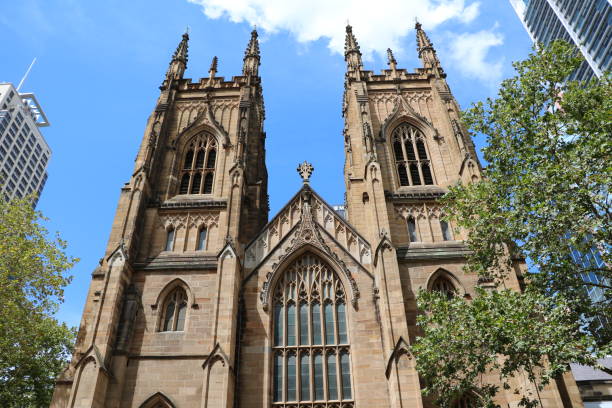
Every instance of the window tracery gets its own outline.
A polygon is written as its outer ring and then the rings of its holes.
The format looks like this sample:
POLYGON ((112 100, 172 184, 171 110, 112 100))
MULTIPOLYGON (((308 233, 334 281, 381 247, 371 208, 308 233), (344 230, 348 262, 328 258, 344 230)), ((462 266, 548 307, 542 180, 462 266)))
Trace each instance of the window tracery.
POLYGON ((434 184, 433 176, 431 171, 430 164, 425 145, 425 138, 422 132, 415 127, 407 123, 402 123, 392 131, 392 141, 397 173, 400 185, 401 186, 432 185, 434 184))
POLYGON ((457 290, 454 284, 450 280, 447 276, 441 275, 434 280, 431 286, 431 290, 438 292, 444 295, 449 299, 453 298, 457 294, 457 290))
POLYGON ((168 295, 164 303, 163 309, 163 314, 161 320, 160 331, 183 331, 185 324, 187 308, 187 295, 185 291, 182 287, 177 287, 168 295))
POLYGON ((217 152, 217 145, 216 140, 212 135, 202 134, 193 139, 188 146, 184 157, 183 164, 179 177, 180 181, 178 194, 210 194, 212 193, 217 152))
POLYGON ((306 253, 291 264, 276 284, 273 300, 273 403, 275 407, 291 407, 299 402, 300 406, 353 408, 351 381, 350 350, 347 326, 345 290, 342 283, 333 270, 314 254, 306 253))

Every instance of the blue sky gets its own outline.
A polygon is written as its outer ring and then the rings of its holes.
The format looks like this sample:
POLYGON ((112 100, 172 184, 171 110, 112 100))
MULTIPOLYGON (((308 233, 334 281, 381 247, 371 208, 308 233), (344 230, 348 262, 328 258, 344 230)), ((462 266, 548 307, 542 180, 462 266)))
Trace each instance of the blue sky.
POLYGON ((343 203, 343 152, 341 106, 344 70, 343 56, 344 26, 349 20, 365 55, 365 68, 376 71, 386 68, 385 49, 392 46, 399 66, 412 70, 420 65, 415 51, 414 22, 417 16, 435 44, 452 90, 463 108, 494 94, 501 79, 512 75, 511 61, 524 58, 530 50, 531 42, 507 0, 390 0, 383 2, 336 0, 108 0, 103 2, 68 0, 1 0, 0 36, 3 40, 3 56, 0 65, 0 81, 18 83, 34 56, 38 60, 21 91, 35 92, 52 125, 43 132, 53 152, 49 170, 49 179, 37 207, 50 219, 47 226, 69 242, 69 253, 82 259, 71 272, 74 277, 57 318, 78 326, 92 271, 104 253, 121 186, 129 179, 145 124, 153 108, 170 58, 186 26, 190 27, 189 61, 186 76, 195 79, 206 76, 213 56, 219 56, 219 76, 229 77, 240 74, 243 54, 252 26, 256 24, 260 33, 262 59, 261 72, 266 108, 267 155, 271 217, 276 213, 301 185, 294 167, 305 159, 315 164, 312 185, 330 204, 343 203))

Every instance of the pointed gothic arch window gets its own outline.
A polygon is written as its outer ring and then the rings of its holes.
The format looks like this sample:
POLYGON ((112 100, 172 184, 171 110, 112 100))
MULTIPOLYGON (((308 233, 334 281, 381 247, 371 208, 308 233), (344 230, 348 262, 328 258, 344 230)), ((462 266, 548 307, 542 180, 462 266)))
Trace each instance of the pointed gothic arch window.
POLYGON ((430 166, 430 160, 427 155, 427 151, 425 145, 425 138, 422 132, 415 127, 407 123, 402 123, 392 131, 392 140, 398 179, 401 186, 433 185, 434 181, 430 166))
POLYGON ((184 289, 179 286, 170 292, 166 298, 162 311, 163 313, 161 320, 160 331, 183 331, 185 324, 187 308, 187 295, 184 289))
POLYGON ((437 276, 431 286, 431 290, 438 292, 444 295, 449 299, 453 297, 457 294, 457 290, 455 286, 448 277, 443 274, 439 274, 441 275, 437 276))
POLYGON ((212 194, 215 167, 217 144, 216 139, 211 135, 204 133, 197 136, 189 143, 183 163, 184 163, 180 176, 181 181, 178 190, 178 194, 212 194))
POLYGON ((346 296, 343 285, 335 272, 316 255, 307 252, 292 263, 276 283, 273 299, 272 323, 273 327, 273 391, 274 407, 289 407, 298 402, 352 402, 350 351, 347 326, 346 296))

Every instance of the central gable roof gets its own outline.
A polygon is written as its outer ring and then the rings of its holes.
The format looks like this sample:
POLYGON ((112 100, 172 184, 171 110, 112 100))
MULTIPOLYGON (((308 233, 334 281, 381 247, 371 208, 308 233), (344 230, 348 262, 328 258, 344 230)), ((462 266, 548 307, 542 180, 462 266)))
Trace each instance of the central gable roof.
POLYGON ((247 246, 245 252, 245 259, 244 266, 248 269, 254 269, 261 264, 279 243, 283 242, 300 223, 302 211, 302 194, 306 193, 311 195, 311 208, 314 222, 321 232, 325 232, 328 237, 333 240, 362 265, 371 263, 371 247, 367 240, 363 237, 308 185, 304 184, 301 188, 277 214, 247 246))

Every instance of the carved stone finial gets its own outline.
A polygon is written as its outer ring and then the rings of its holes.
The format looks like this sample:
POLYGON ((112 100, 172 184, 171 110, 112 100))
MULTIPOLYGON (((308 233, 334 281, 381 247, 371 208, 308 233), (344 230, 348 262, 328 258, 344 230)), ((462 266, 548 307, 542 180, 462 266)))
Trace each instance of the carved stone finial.
POLYGON ((297 171, 303 180, 305 184, 309 183, 309 180, 314 168, 311 164, 306 161, 302 162, 297 168, 297 171))

